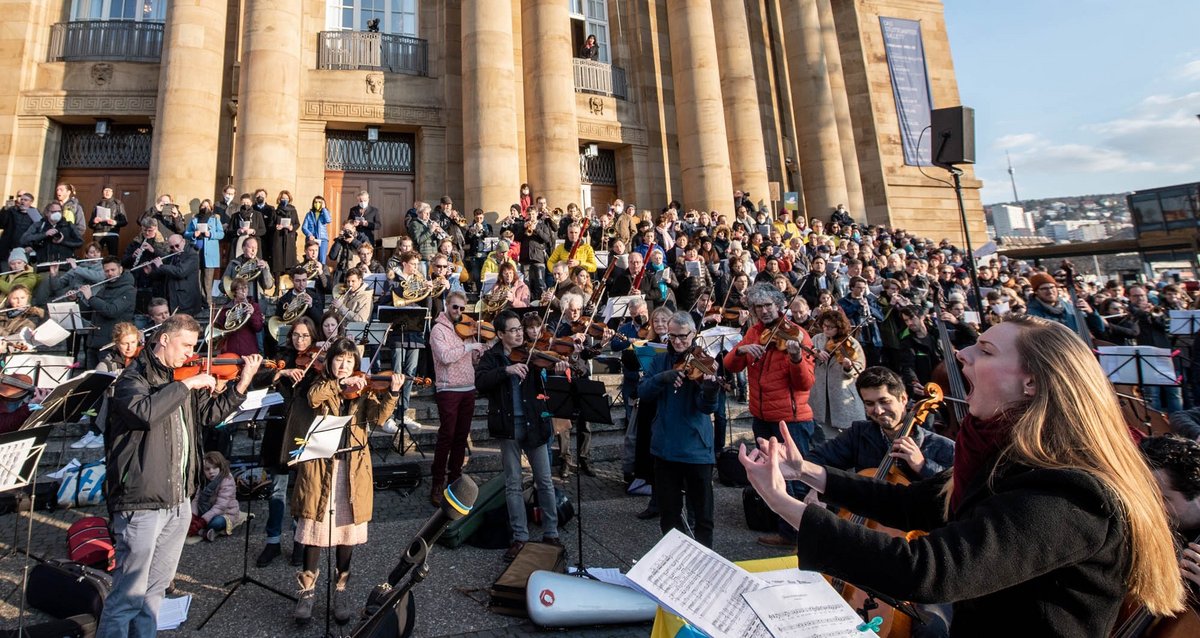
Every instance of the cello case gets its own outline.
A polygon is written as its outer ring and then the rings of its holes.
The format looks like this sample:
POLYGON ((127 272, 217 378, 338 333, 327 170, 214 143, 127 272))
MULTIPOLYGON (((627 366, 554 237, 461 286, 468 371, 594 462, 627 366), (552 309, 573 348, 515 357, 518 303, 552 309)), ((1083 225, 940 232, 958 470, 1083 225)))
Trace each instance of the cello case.
POLYGON ((526 608, 530 619, 540 627, 559 628, 604 624, 638 623, 652 621, 655 617, 658 606, 652 599, 633 589, 586 578, 547 571, 535 571, 530 575, 526 588, 526 608))

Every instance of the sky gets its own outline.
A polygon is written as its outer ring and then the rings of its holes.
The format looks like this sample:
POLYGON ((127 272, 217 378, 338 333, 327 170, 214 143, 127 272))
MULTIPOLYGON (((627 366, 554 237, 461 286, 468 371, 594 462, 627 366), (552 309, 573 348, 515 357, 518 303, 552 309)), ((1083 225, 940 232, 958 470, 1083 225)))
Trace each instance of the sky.
POLYGON ((962 105, 975 108, 976 175, 985 182, 981 198, 985 204, 1013 201, 1004 153, 1010 154, 1021 199, 1120 192, 1200 180, 1200 11, 1200 0, 944 0, 946 23, 962 105))

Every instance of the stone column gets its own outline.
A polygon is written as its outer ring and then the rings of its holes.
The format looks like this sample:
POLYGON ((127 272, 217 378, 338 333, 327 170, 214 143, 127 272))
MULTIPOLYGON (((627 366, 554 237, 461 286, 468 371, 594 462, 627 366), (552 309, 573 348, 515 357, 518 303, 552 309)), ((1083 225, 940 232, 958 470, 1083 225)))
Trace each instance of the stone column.
POLYGON ((834 106, 843 167, 848 194, 848 200, 843 202, 858 221, 866 221, 866 208, 861 175, 858 162, 856 144, 847 91, 842 68, 840 48, 832 7, 830 0, 818 0, 818 9, 821 26, 823 47, 826 59, 831 90, 834 106))
POLYGON ((524 80, 524 106, 528 179, 534 193, 545 196, 550 206, 566 208, 569 202, 580 203, 579 142, 576 117, 576 100, 568 4, 560 0, 523 0, 521 29, 524 80))
POLYGON ((235 142, 234 181, 240 192, 252 192, 259 187, 267 189, 272 198, 280 189, 296 190, 299 128, 300 59, 301 45, 297 28, 303 24, 302 3, 295 0, 246 0, 245 5, 243 48, 239 88, 237 126, 235 142))
POLYGON ((503 214, 516 199, 520 183, 516 125, 517 119, 512 91, 515 83, 513 57, 512 0, 470 0, 462 3, 462 115, 464 194, 462 208, 467 211, 477 207, 503 214))
POLYGON ((714 24, 721 26, 715 30, 715 43, 719 63, 724 109, 724 116, 728 134, 728 146, 733 189, 749 190, 753 202, 770 202, 769 181, 762 123, 745 7, 743 0, 712 0, 714 24))
POLYGON ((151 201, 160 194, 169 193, 181 204, 186 203, 196 212, 200 200, 213 197, 215 192, 221 109, 221 82, 225 50, 225 25, 228 2, 221 0, 194 0, 190 2, 171 2, 168 7, 158 85, 159 89, 152 146, 147 200, 151 201))
POLYGON ((712 44, 716 40, 711 0, 666 0, 676 115, 676 125, 683 191, 681 200, 686 208, 731 212, 733 188, 717 54, 712 44))
POLYGON ((785 42, 798 136, 797 145, 806 210, 809 216, 825 216, 837 203, 845 203, 848 197, 836 116, 822 42, 821 28, 816 0, 791 0, 780 3, 783 18, 785 42))

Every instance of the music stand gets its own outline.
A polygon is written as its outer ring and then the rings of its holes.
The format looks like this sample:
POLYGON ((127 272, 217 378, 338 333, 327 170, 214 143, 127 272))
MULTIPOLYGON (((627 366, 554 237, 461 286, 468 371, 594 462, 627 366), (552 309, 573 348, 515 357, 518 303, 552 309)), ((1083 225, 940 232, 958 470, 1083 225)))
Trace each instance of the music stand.
MULTIPOLYGON (((585 420, 589 422, 603 424, 612 424, 611 413, 611 406, 606 395, 606 386, 601 382, 584 378, 574 380, 561 376, 551 376, 546 378, 544 385, 547 396, 546 409, 553 417, 568 419, 573 423, 577 420, 585 420)), ((578 559, 576 575, 596 580, 587 570, 584 564, 582 519, 583 497, 581 478, 582 472, 576 472, 576 487, 579 503, 576 514, 578 543, 578 559)), ((582 437, 577 432, 575 438, 576 458, 580 459, 582 437)))
POLYGON ((24 568, 20 587, 19 622, 18 635, 22 636, 26 635, 24 630, 26 591, 28 580, 33 518, 32 514, 36 507, 36 478, 37 470, 51 428, 47 426, 21 430, 0 435, 0 493, 32 485, 34 489, 30 489, 30 508, 28 518, 24 568))
POLYGON ((626 296, 610 297, 607 301, 604 317, 604 323, 608 323, 615 318, 621 318, 630 316, 628 307, 630 302, 635 299, 641 299, 640 295, 628 295, 626 296))
POLYGON ((71 345, 68 351, 72 356, 77 355, 79 350, 79 339, 82 333, 90 333, 98 328, 83 318, 79 304, 75 302, 52 302, 47 304, 48 317, 65 329, 72 333, 71 345))
MULTIPOLYGON (((1100 364, 1111 383, 1115 384, 1134 385, 1140 390, 1146 386, 1179 387, 1179 379, 1176 375, 1173 359, 1174 354, 1171 350, 1149 346, 1107 346, 1097 348, 1100 364)), ((1148 413, 1142 418, 1143 423, 1149 423, 1148 413)))
POLYGON ((1170 321, 1169 328, 1169 334, 1176 336, 1193 336, 1200 332, 1200 310, 1169 310, 1169 317, 1170 321))
MULTIPOLYGON (((402 307, 380 306, 378 317, 379 323, 391 324, 393 331, 419 333, 423 335, 428 335, 427 325, 430 315, 429 309, 423 306, 406 306, 402 307)), ((401 456, 405 455, 409 449, 416 449, 423 459, 427 456, 421 448, 415 434, 407 424, 406 416, 402 413, 398 422, 398 445, 394 439, 393 448, 397 450, 401 456), (405 432, 409 436, 410 443, 406 444, 404 440, 405 432)), ((392 357, 403 356, 403 352, 411 348, 392 348, 392 357)), ((406 382, 411 394, 411 381, 406 382)))

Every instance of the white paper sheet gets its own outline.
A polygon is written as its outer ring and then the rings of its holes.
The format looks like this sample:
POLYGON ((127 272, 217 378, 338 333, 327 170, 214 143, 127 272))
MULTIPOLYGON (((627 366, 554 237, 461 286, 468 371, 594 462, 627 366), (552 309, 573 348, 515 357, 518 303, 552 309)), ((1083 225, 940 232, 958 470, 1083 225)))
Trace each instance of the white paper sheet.
POLYGON ((177 598, 164 598, 161 603, 157 620, 157 630, 160 631, 177 629, 187 619, 191 601, 191 595, 187 595, 177 598))
POLYGON ((53 389, 69 378, 75 365, 74 359, 68 356, 35 354, 13 354, 8 357, 3 366, 4 374, 26 374, 33 377, 38 388, 53 389))
POLYGON ((677 530, 672 530, 629 571, 628 577, 635 587, 675 614, 682 617, 712 638, 768 638, 770 634, 741 595, 767 587, 765 582, 706 548, 677 530))
POLYGON ((876 633, 869 630, 859 631, 858 627, 863 622, 851 606, 840 597, 830 584, 818 576, 815 581, 803 582, 790 582, 744 593, 743 598, 770 632, 774 638, 832 638, 877 637, 876 633))
MULTIPOLYGON (((299 455, 289 462, 289 465, 311 460, 325 458, 330 458, 338 451, 341 441, 344 428, 350 421, 351 416, 321 416, 313 423, 306 435, 306 442, 299 455)), ((285 441, 285 445, 292 447, 292 441, 285 441)))
POLYGON ((606 323, 615 317, 625 317, 629 315, 628 308, 630 301, 641 297, 633 294, 628 296, 610 297, 607 302, 604 312, 604 322, 606 323))
POLYGON ((60 343, 69 337, 70 333, 66 330, 57 322, 51 319, 47 321, 35 329, 32 333, 32 342, 39 346, 52 347, 60 343))

